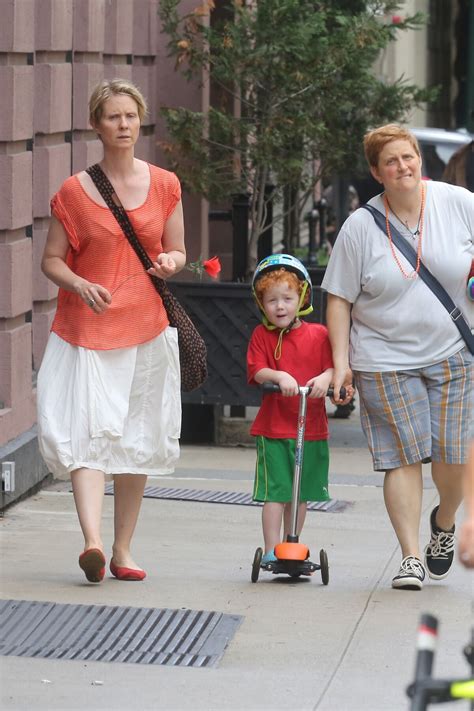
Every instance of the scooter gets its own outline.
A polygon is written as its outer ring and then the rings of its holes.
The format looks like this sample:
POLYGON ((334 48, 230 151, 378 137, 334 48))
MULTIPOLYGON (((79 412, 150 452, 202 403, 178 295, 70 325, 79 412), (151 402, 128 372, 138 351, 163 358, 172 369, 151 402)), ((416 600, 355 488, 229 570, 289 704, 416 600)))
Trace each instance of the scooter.
POLYGON ((410 711, 425 711, 433 704, 447 703, 456 700, 471 700, 470 707, 472 711, 474 707, 474 627, 471 631, 471 639, 463 650, 467 662, 470 667, 470 677, 442 679, 433 678, 432 673, 438 638, 438 618, 428 613, 423 613, 420 619, 418 630, 416 654, 415 679, 406 689, 406 693, 411 700, 410 705, 410 711))
MULTIPOLYGON (((323 584, 327 585, 329 581, 329 568, 327 554, 322 548, 319 555, 319 564, 311 561, 309 547, 299 542, 298 529, 298 512, 304 449, 304 438, 306 422, 307 398, 311 388, 307 386, 299 386, 299 394, 300 398, 295 451, 295 458, 290 520, 291 522, 290 531, 285 542, 276 545, 274 551, 277 560, 262 564, 263 549, 260 547, 256 549, 252 566, 251 579, 253 583, 257 582, 261 570, 275 574, 286 574, 292 577, 296 578, 302 575, 309 575, 320 569, 323 584)), ((270 382, 262 383, 262 389, 264 393, 280 392, 280 388, 277 384, 270 382)), ((340 398, 345 399, 346 394, 345 387, 340 387, 340 398)), ((331 387, 327 393, 328 397, 333 397, 333 390, 331 387)))

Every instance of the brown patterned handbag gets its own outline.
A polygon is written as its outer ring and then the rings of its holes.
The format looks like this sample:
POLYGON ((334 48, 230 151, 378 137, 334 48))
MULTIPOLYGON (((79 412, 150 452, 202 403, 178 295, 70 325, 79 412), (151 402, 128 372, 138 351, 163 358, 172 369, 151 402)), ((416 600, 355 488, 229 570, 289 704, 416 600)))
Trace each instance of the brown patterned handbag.
MULTIPOLYGON (((205 343, 193 323, 180 303, 171 292, 163 279, 149 275, 157 292, 160 296, 166 311, 170 325, 177 329, 181 376, 181 389, 186 392, 199 388, 207 378, 207 351, 205 343)), ((105 202, 112 212, 132 247, 146 270, 154 266, 152 261, 138 239, 127 215, 111 183, 99 165, 95 164, 86 170, 105 202)))

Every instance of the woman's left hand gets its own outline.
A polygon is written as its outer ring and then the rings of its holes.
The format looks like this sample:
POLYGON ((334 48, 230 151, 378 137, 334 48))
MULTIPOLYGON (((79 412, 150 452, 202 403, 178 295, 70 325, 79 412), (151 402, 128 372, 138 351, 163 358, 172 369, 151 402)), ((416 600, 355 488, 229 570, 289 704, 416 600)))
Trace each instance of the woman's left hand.
POLYGON ((175 261, 169 254, 162 252, 153 263, 153 268, 148 269, 147 272, 152 275, 158 277, 162 279, 166 279, 170 277, 177 272, 177 266, 175 261))

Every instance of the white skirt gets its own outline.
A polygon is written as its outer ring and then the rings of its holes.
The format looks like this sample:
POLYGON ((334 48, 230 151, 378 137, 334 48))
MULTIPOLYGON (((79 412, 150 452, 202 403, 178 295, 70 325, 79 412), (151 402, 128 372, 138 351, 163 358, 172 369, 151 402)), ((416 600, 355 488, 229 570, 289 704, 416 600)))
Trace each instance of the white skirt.
POLYGON ((50 335, 38 376, 37 391, 38 413, 38 438, 41 453, 51 472, 56 475, 62 475, 80 468, 98 469, 107 474, 131 474, 164 475, 172 473, 179 454, 179 440, 181 424, 180 373, 177 332, 175 328, 169 327, 152 341, 132 347, 112 350, 93 350, 69 344, 54 333, 50 335))

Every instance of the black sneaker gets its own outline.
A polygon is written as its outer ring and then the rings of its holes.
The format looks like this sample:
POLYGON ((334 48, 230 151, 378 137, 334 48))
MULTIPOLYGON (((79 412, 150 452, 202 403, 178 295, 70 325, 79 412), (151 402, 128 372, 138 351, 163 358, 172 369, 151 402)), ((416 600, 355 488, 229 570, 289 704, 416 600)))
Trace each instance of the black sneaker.
POLYGON ((425 564, 429 577, 433 579, 444 579, 448 574, 454 561, 454 537, 455 525, 449 531, 445 531, 439 528, 436 523, 436 512, 439 510, 437 505, 433 510, 430 517, 431 537, 429 544, 425 547, 425 564))
POLYGON ((422 562, 417 558, 413 556, 407 556, 402 560, 398 574, 392 579, 392 588, 398 589, 415 590, 421 590, 423 586, 423 582, 425 577, 425 569, 422 562))

